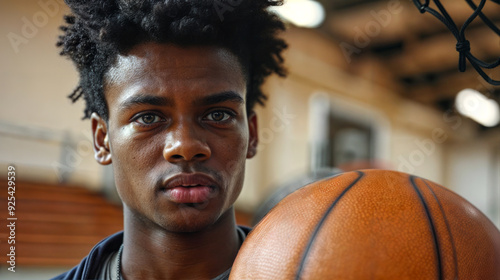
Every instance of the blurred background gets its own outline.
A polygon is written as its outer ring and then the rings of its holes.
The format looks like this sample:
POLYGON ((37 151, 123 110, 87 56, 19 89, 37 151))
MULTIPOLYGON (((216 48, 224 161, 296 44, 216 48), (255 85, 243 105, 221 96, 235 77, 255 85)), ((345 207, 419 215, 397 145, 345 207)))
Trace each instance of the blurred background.
MULTIPOLYGON (((458 53, 455 49, 456 41, 443 24, 429 14, 421 14, 411 1, 391 0, 295 0, 275 10, 288 22, 289 27, 284 36, 290 46, 285 55, 289 74, 286 79, 270 78, 264 87, 270 99, 264 108, 258 108, 260 145, 257 157, 248 162, 244 189, 236 205, 238 223, 250 225, 271 204, 268 199, 271 194, 295 188, 321 177, 344 171, 369 168, 391 169, 422 176, 445 186, 465 197, 489 217, 496 225, 500 226, 500 132, 498 107, 500 87, 488 85, 470 65, 465 73, 458 72, 458 53)), ((71 62, 59 56, 55 45, 63 15, 69 12, 62 0, 19 1, 1 1, 0 80, 1 84, 0 119, 0 161, 2 189, 0 199, 0 279, 47 279, 76 265, 98 241, 122 228, 121 206, 114 190, 112 169, 97 164, 93 158, 89 120, 83 121, 83 101, 72 105, 67 97, 78 83, 78 77, 71 62), (5 224, 7 217, 7 167, 13 165, 16 170, 16 273, 7 272, 8 234, 5 224)), ((476 19, 466 31, 474 55, 489 62, 500 58, 500 37, 476 19)), ((465 1, 447 0, 441 2, 460 26, 473 12, 465 1)), ((498 25, 500 21, 500 4, 488 0, 483 12, 498 25)), ((487 72, 493 79, 500 79, 500 67, 487 72)))

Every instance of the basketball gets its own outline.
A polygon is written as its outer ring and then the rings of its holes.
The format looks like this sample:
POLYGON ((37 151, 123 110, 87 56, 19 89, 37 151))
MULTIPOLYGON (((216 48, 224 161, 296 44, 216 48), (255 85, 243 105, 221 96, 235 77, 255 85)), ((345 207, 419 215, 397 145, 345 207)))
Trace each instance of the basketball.
POLYGON ((500 232, 490 220, 470 203, 451 191, 426 179, 394 171, 366 170, 345 173, 313 183, 294 192, 277 204, 252 231, 243 244, 233 266, 230 279, 396 279, 460 279, 473 280, 500 279, 500 232))

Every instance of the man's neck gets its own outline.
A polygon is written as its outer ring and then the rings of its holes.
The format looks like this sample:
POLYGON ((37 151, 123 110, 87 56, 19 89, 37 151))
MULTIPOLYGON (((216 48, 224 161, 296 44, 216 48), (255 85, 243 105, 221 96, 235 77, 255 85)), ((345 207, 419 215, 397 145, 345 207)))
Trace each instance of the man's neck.
POLYGON ((125 206, 124 248, 121 263, 123 279, 208 279, 216 277, 231 267, 241 244, 237 233, 233 209, 229 209, 213 226, 200 232, 188 233, 179 233, 169 232, 158 227, 146 226, 143 222, 136 220, 125 206))

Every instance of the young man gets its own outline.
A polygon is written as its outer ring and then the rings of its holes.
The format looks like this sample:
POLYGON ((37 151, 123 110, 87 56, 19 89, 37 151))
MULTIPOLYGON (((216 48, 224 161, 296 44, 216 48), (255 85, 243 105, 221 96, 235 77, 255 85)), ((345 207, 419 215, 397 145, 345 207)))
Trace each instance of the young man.
POLYGON ((62 54, 73 60, 80 74, 80 85, 70 97, 75 101, 82 96, 86 102, 85 117, 91 120, 96 160, 102 165, 113 164, 116 185, 124 207, 124 230, 100 242, 79 265, 54 279, 226 279, 241 244, 250 229, 236 226, 233 205, 241 190, 244 178, 245 160, 255 155, 257 146, 257 118, 253 108, 256 103, 263 103, 265 97, 261 90, 264 79, 272 73, 284 76, 282 53, 287 44, 276 35, 285 28, 281 21, 267 11, 268 6, 279 5, 280 1, 264 0, 216 1, 212 0, 132 0, 86 1, 66 0, 73 13, 65 19, 67 24, 58 44, 62 49, 62 54))

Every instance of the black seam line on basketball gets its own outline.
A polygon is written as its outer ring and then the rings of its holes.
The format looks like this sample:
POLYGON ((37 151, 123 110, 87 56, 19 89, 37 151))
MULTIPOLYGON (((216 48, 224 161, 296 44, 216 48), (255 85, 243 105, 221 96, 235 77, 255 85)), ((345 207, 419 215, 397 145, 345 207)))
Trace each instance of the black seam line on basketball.
POLYGON ((358 177, 342 192, 330 206, 327 210, 314 230, 309 240, 303 255, 300 263, 299 268, 296 274, 296 280, 300 279, 300 277, 303 271, 306 260, 314 242, 319 232, 327 218, 341 198, 366 174, 360 171, 355 171, 358 173, 358 177))
POLYGON ((432 217, 430 214, 430 211, 426 202, 415 181, 418 177, 412 175, 410 178, 411 183, 419 198, 423 206, 431 229, 433 242, 437 260, 438 279, 441 280, 443 279, 442 276, 441 256, 440 252, 439 243, 437 236, 436 231, 432 217))
POLYGON ((450 241, 452 245, 453 257, 455 276, 453 279, 459 279, 458 270, 458 264, 457 257, 456 248, 453 236, 451 233, 451 228, 443 207, 440 201, 437 197, 434 191, 430 186, 428 181, 427 180, 423 180, 423 181, 434 197, 439 207, 446 225, 449 235, 450 241))

